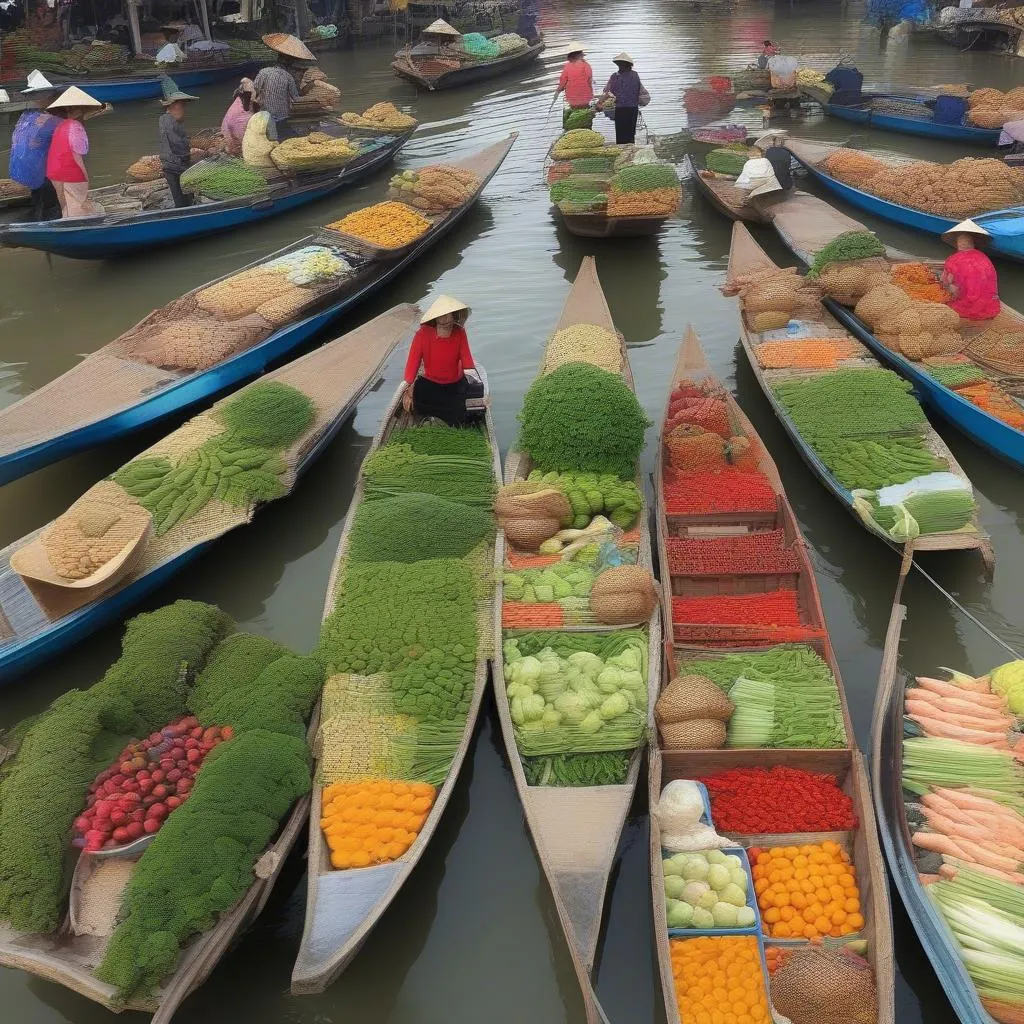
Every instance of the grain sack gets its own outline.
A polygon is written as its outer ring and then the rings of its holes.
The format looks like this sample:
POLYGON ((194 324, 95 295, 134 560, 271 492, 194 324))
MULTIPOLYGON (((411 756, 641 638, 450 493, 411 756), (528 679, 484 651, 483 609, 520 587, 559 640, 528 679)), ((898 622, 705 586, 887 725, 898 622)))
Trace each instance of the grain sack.
POLYGON ((312 290, 290 286, 290 290, 281 294, 257 307, 257 313, 276 328, 291 322, 302 309, 313 302, 316 298, 316 293, 312 290))
POLYGON ((132 354, 136 358, 161 368, 191 371, 205 370, 265 339, 274 329, 262 316, 252 314, 230 322, 220 321, 206 315, 197 314, 178 321, 156 326, 135 346, 132 354))
POLYGON ((876 268, 870 269, 855 262, 830 264, 818 275, 818 282, 824 294, 843 305, 852 306, 869 291, 886 283, 887 279, 885 272, 876 268))
POLYGON ((874 328, 884 321, 892 318, 902 311, 913 308, 913 300, 899 287, 892 285, 880 285, 867 293, 857 303, 854 310, 855 315, 870 327, 874 328))
POLYGON ((156 180, 163 177, 159 156, 150 155, 141 157, 127 169, 127 177, 131 180, 137 182, 146 182, 156 180))
POLYGON ((1002 104, 1005 98, 1003 92, 997 89, 991 88, 981 88, 973 91, 968 94, 968 105, 972 110, 976 107, 985 107, 998 106, 1002 104))
POLYGON ((956 311, 942 303, 919 301, 915 301, 914 309, 919 318, 922 330, 940 333, 959 333, 960 325, 960 318, 956 311))
POLYGON ((292 291, 294 287, 283 273, 257 267, 230 277, 196 293, 195 301, 198 308, 222 320, 234 320, 252 313, 262 304, 292 291))

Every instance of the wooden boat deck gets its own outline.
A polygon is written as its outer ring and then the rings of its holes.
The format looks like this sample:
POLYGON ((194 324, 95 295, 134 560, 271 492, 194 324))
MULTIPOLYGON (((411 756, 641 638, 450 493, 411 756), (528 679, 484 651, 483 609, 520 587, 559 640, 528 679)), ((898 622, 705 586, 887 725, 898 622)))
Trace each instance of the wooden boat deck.
POLYGON ((683 161, 683 175, 694 183, 695 187, 710 203, 731 220, 762 224, 769 223, 768 218, 762 210, 746 203, 747 193, 735 187, 734 180, 721 174, 711 178, 703 177, 700 169, 695 166, 689 154, 683 161))
POLYGON ((424 75, 418 70, 407 49, 398 52, 391 64, 394 73, 420 88, 433 91, 456 87, 498 76, 534 60, 545 48, 545 41, 541 38, 523 49, 492 60, 468 62, 462 66, 436 76, 424 75))
MULTIPOLYGON (((606 891, 620 837, 639 777, 643 753, 642 745, 634 751, 624 785, 579 787, 533 786, 528 784, 519 754, 510 713, 499 643, 493 665, 494 690, 507 756, 529 829, 551 892, 582 991, 588 1024, 599 1024, 605 1019, 595 996, 590 978, 600 934, 606 891)), ((617 333, 592 257, 585 257, 564 305, 555 332, 577 324, 592 324, 617 333)), ((660 688, 661 650, 660 615, 656 608, 648 622, 648 719, 653 713, 653 702, 660 688)), ((528 454, 513 450, 508 453, 505 465, 506 484, 526 477, 533 466, 528 454)), ((639 563, 650 568, 652 559, 646 500, 641 511, 639 563)), ((623 358, 622 377, 632 388, 633 382, 624 342, 619 334, 623 358)), ((501 591, 495 605, 495 633, 502 637, 501 591)), ((624 627, 605 627, 608 632, 624 627)))

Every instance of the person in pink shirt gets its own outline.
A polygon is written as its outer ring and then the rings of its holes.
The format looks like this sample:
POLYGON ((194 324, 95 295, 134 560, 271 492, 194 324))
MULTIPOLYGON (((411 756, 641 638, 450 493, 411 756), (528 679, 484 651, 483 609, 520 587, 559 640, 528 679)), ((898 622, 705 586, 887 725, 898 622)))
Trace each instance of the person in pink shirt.
POLYGON ((980 321, 994 319, 1001 311, 996 270, 988 256, 977 248, 978 244, 990 241, 990 233, 971 220, 964 220, 942 235, 943 239, 957 250, 944 261, 942 283, 951 296, 948 304, 963 320, 980 321))
POLYGON ((572 110, 588 108, 594 96, 592 68, 584 58, 584 48, 582 43, 574 41, 569 44, 568 59, 562 70, 555 96, 556 99, 564 91, 568 107, 563 116, 563 128, 566 128, 566 121, 572 110))
POLYGON ((254 84, 250 78, 242 78, 239 86, 234 93, 233 101, 222 119, 221 131, 225 139, 227 152, 235 156, 240 156, 242 151, 242 140, 250 118, 259 108, 254 98, 254 84))
POLYGON ((84 159, 89 151, 89 140, 82 121, 91 113, 104 110, 104 105, 77 87, 71 86, 47 109, 64 118, 54 133, 47 156, 46 175, 53 185, 60 203, 63 218, 89 216, 104 212, 102 208, 89 198, 89 181, 84 159))

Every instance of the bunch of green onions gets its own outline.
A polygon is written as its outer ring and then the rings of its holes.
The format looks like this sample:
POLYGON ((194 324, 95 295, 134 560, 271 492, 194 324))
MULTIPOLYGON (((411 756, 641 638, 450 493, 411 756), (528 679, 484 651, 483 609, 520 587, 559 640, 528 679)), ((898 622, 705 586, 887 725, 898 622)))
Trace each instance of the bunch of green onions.
POLYGON ((905 739, 903 746, 903 777, 905 784, 924 786, 969 786, 1009 794, 1018 794, 1024 787, 1024 770, 1017 763, 1011 752, 949 739, 922 737, 905 739))

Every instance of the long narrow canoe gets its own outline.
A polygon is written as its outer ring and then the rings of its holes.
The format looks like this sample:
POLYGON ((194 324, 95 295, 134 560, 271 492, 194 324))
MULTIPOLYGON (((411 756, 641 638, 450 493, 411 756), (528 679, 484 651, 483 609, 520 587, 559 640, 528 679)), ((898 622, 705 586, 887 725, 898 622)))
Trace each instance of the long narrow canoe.
MULTIPOLYGON (((488 679, 488 663, 494 645, 492 604, 496 601, 489 579, 477 604, 478 649, 474 684, 460 745, 455 752, 443 784, 438 786, 434 803, 413 844, 398 859, 360 868, 334 869, 321 825, 323 806, 322 789, 315 785, 309 822, 308 873, 304 930, 292 974, 291 989, 296 995, 323 992, 348 966, 414 869, 434 835, 466 757, 488 679)), ((366 493, 365 479, 361 477, 349 508, 332 573, 324 610, 325 619, 334 611, 354 520, 366 493)), ((417 425, 418 418, 403 411, 402 402, 405 386, 403 382, 396 393, 366 457, 388 442, 394 430, 417 425)), ((501 484, 500 454, 488 406, 483 427, 491 452, 495 485, 501 484)), ((502 543, 499 536, 487 561, 488 573, 498 574, 502 561, 502 543)), ((326 741, 322 737, 317 744, 317 756, 322 759, 326 741)))
MULTIPOLYGON (((625 783, 617 785, 564 787, 556 785, 531 785, 527 780, 518 750, 506 689, 503 659, 499 652, 493 663, 494 690, 508 759, 536 850, 549 886, 583 994, 588 1023, 604 1019, 590 980, 600 933, 606 891, 620 837, 639 776, 643 747, 633 751, 625 783)), ((617 334, 598 276, 594 258, 585 257, 564 305, 555 332, 580 324, 595 325, 617 334)), ((648 718, 659 690, 661 661, 661 625, 657 609, 646 624, 648 635, 648 718)), ((533 466, 528 454, 513 450, 508 453, 505 466, 506 484, 526 478, 533 466)), ((639 519, 639 564, 650 567, 653 559, 645 501, 639 519)), ((632 387, 633 381, 621 335, 622 377, 632 387)), ((502 601, 497 601, 495 611, 496 634, 502 636, 502 601)))
MULTIPOLYGON (((37 530, 0 551, 0 682, 4 682, 65 648, 106 623, 119 617, 230 530, 248 524, 260 508, 259 501, 242 508, 213 501, 195 519, 184 519, 161 536, 152 537, 127 573, 111 586, 76 590, 24 579, 11 568, 11 557, 43 531, 37 530)), ((414 306, 398 306, 353 331, 261 378, 288 384, 309 396, 317 406, 317 416, 310 428, 283 455, 288 467, 281 480, 289 494, 304 471, 314 462, 352 414, 361 398, 380 378, 381 371, 392 351, 408 334, 417 312, 414 306)), ((204 412, 142 454, 154 456, 191 450, 199 442, 186 443, 183 450, 177 438, 210 437, 218 431, 210 412, 204 412)), ((98 496, 117 485, 107 480, 92 489, 98 496)))
POLYGON ((698 192, 720 212, 732 220, 761 224, 768 223, 768 218, 761 210, 746 203, 747 193, 735 187, 734 180, 725 175, 716 175, 712 177, 704 177, 701 170, 695 166, 691 157, 687 154, 682 165, 682 177, 692 182, 698 192))
MULTIPOLYGON (((940 216, 895 203, 844 183, 821 169, 820 163, 839 147, 834 145, 800 140, 787 140, 785 144, 800 164, 816 181, 854 206, 889 221, 927 233, 938 236, 951 229, 960 219, 940 216)), ((971 218, 992 235, 991 250, 1003 256, 1017 260, 1024 260, 1024 206, 986 212, 971 218)))
MULTIPOLYGON (((743 536, 782 529, 788 549, 797 557, 799 568, 795 578, 810 625, 820 630, 820 638, 807 643, 829 666, 838 690, 847 741, 844 747, 828 749, 757 749, 661 750, 657 732, 652 730, 649 760, 649 803, 654 808, 665 785, 675 779, 706 778, 730 769, 784 766, 830 775, 853 801, 859 824, 854 831, 835 835, 733 836, 743 847, 801 845, 832 837, 851 853, 860 891, 868 960, 874 972, 879 1004, 878 1024, 894 1024, 894 971, 891 915, 884 864, 878 842, 863 757, 858 751, 842 682, 821 609, 817 585, 806 544, 783 489, 778 470, 751 423, 728 391, 724 394, 733 429, 748 439, 757 458, 757 468, 776 496, 775 509, 758 513, 716 507, 681 516, 666 510, 665 414, 655 473, 658 537, 664 622, 672 623, 672 595, 677 592, 738 593, 777 586, 781 578, 775 575, 735 575, 701 579, 672 574, 669 552, 671 541, 679 537, 694 540, 743 536)), ((657 819, 651 817, 650 858, 654 928, 662 990, 669 1024, 686 1024, 679 1011, 673 975, 666 914, 661 837, 657 819)), ((688 327, 671 380, 670 393, 684 378, 697 384, 717 385, 693 329, 688 327)), ((666 640, 666 680, 676 676, 680 662, 728 653, 728 647, 703 648, 666 640)), ((751 649, 733 645, 738 654, 751 649)), ((764 934, 762 942, 769 945, 774 941, 764 934)))
MULTIPOLYGON (((218 234, 261 221, 326 198, 345 188, 361 183, 392 161, 411 136, 411 131, 400 135, 380 137, 381 146, 367 149, 339 171, 273 179, 266 193, 215 202, 204 202, 181 208, 104 213, 94 216, 38 222, 15 221, 0 227, 0 245, 34 249, 71 258, 104 259, 152 250, 156 247, 218 234)), ((89 197, 100 204, 122 198, 124 185, 115 185, 94 190, 89 197)))
MULTIPOLYGON (((741 321, 741 341, 753 373, 777 417, 810 469, 841 504, 872 534, 888 541, 888 534, 871 519, 862 517, 856 510, 853 494, 833 476, 825 464, 803 438, 775 394, 771 383, 782 371, 762 369, 756 354, 757 346, 763 341, 786 337, 785 330, 760 334, 749 328, 744 317, 741 321)), ((989 539, 978 523, 976 513, 970 523, 959 530, 951 532, 922 534, 910 544, 914 550, 954 550, 977 549, 988 563, 992 557, 989 539)), ((779 268, 757 244, 744 225, 734 224, 727 276, 731 280, 744 275, 779 268)), ((939 435, 927 423, 924 429, 925 446, 933 455, 946 461, 950 472, 962 478, 966 487, 972 490, 969 479, 939 435)), ((805 324, 808 337, 849 338, 849 334, 829 313, 822 308, 820 321, 805 324)), ((839 368, 877 368, 879 364, 865 348, 839 363, 839 368)))
MULTIPOLYGON (((1024 432, 973 403, 930 373, 926 364, 912 360, 882 344, 869 327, 848 308, 829 298, 824 303, 838 321, 869 348, 881 360, 914 384, 916 393, 932 408, 974 441, 1018 468, 1024 468, 1024 432)), ((818 198, 805 193, 798 193, 772 209, 773 225, 786 245, 806 264, 810 264, 818 250, 839 234, 855 230, 868 230, 864 225, 846 216, 818 198)), ((1019 333, 1024 332, 1024 315, 1004 304, 996 319, 984 323, 984 328, 1019 333)), ((976 362, 977 367, 996 384, 1006 373, 976 362)), ((891 250, 887 254, 891 263, 905 262, 914 258, 891 250)))
MULTIPOLYGON (((176 318, 175 307, 186 306, 196 293, 235 275, 226 275, 196 289, 150 315, 120 338, 87 356, 81 363, 25 398, 0 411, 0 485, 59 459, 141 428, 188 409, 255 375, 320 332, 329 322, 382 287, 418 259, 463 218, 503 162, 518 134, 455 163, 480 177, 481 187, 465 204, 440 217, 415 244, 399 256, 367 260, 344 244, 339 246, 357 262, 356 272, 342 279, 335 289, 325 289, 317 305, 262 339, 206 369, 192 372, 161 369, 130 357, 123 340, 153 322, 176 318)), ((311 244, 339 245, 338 236, 322 230, 235 272, 239 274, 311 244)))
POLYGON ((502 75, 535 60, 545 48, 545 41, 541 38, 523 49, 492 60, 476 61, 437 75, 429 75, 420 70, 408 49, 397 52, 391 64, 392 71, 398 76, 410 82, 420 89, 435 91, 467 85, 502 75))

